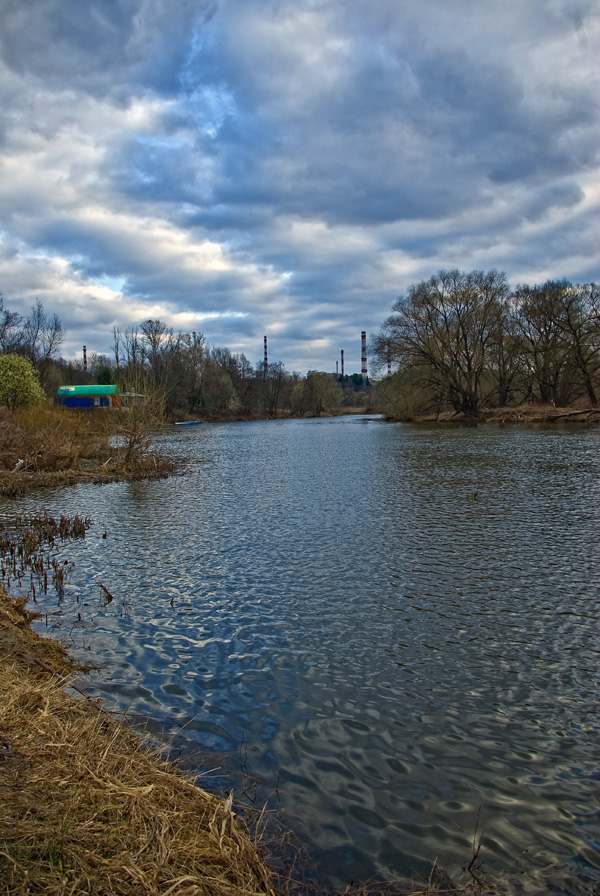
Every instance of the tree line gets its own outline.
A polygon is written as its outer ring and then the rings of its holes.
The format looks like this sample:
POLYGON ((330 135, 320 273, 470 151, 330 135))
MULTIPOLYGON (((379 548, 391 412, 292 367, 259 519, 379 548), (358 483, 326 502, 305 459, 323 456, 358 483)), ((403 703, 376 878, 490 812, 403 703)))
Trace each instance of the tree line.
POLYGON ((166 414, 170 416, 202 416, 214 419, 272 417, 283 415, 317 415, 350 406, 360 406, 368 400, 362 376, 340 377, 318 371, 310 371, 306 377, 287 371, 281 360, 266 365, 261 361, 253 365, 244 354, 234 354, 229 349, 207 345, 204 334, 196 332, 176 332, 160 319, 149 319, 129 328, 114 327, 110 355, 90 353, 85 369, 82 361, 66 361, 58 355, 66 334, 58 317, 47 315, 41 302, 36 301, 28 318, 7 310, 0 296, 0 355, 15 355, 28 360, 36 370, 46 395, 52 398, 60 385, 85 384, 117 384, 123 392, 160 394, 166 414))
POLYGON ((347 378, 337 378, 328 373, 311 370, 306 377, 287 370, 281 361, 251 363, 244 354, 232 353, 228 348, 209 346, 202 334, 175 332, 161 320, 150 319, 125 330, 115 327, 113 333, 112 358, 94 358, 94 365, 101 363, 105 366, 97 374, 99 380, 109 377, 124 387, 160 389, 165 394, 167 413, 204 415, 219 418, 230 416, 238 418, 275 417, 283 414, 314 415, 333 411, 345 405, 358 404, 364 397, 347 378))
POLYGON ((372 342, 372 353, 379 370, 389 372, 378 386, 380 406, 392 416, 405 417, 451 409, 468 417, 476 417, 482 407, 503 407, 533 402, 566 406, 582 403, 596 408, 600 391, 600 290, 596 284, 573 284, 565 280, 550 280, 538 286, 520 285, 511 291, 505 274, 496 270, 464 272, 440 270, 437 274, 412 286, 395 302, 391 313, 372 342))

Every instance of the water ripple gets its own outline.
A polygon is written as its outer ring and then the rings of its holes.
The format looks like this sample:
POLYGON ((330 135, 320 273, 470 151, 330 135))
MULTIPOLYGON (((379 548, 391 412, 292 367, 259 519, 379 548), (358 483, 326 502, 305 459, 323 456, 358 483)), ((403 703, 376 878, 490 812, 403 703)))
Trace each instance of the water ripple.
MULTIPOLYGON (((42 609, 75 640, 75 650, 103 666, 90 686, 136 717, 149 717, 190 751, 201 744, 207 763, 241 794, 251 781, 309 843, 325 878, 338 887, 373 876, 409 875, 427 868, 433 857, 452 874, 469 858, 477 818, 484 835, 485 866, 541 888, 582 895, 600 878, 597 801, 600 560, 599 518, 600 432, 587 430, 449 429, 380 424, 346 418, 327 421, 290 421, 198 427, 166 437, 162 449, 188 459, 186 476, 161 482, 82 486, 43 495, 50 512, 92 514, 95 524, 83 543, 63 547, 76 565, 60 607, 47 598, 42 609), (106 606, 100 582, 115 596, 106 606)), ((22 501, 22 510, 37 506, 35 496, 22 501)))

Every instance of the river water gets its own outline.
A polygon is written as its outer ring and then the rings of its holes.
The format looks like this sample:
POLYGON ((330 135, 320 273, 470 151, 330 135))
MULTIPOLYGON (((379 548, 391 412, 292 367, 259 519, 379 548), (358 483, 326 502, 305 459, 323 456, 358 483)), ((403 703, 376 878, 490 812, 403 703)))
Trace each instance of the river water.
POLYGON ((495 427, 451 428, 388 424, 372 417, 182 426, 159 439, 159 448, 185 461, 184 475, 162 481, 78 486, 31 496, 3 508, 92 516, 93 524, 85 540, 60 547, 72 566, 63 598, 39 596, 40 625, 73 646, 73 653, 102 667, 85 688, 169 737, 201 769, 216 788, 233 787, 241 801, 268 802, 307 847, 322 882, 342 889, 352 881, 426 874, 434 858, 447 873, 463 880, 475 837, 483 836, 480 856, 488 873, 505 877, 518 893, 589 894, 600 885, 599 747, 600 571, 600 430, 495 427))

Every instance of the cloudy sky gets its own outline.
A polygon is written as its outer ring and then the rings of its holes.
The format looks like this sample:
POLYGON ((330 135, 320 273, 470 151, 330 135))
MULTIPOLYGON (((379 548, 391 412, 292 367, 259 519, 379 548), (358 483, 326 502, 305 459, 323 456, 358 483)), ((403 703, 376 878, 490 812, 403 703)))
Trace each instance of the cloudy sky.
POLYGON ((177 330, 203 332, 209 343, 244 353, 253 364, 262 358, 263 335, 268 335, 270 360, 282 360, 289 370, 333 369, 343 348, 349 373, 360 369, 360 330, 376 333, 400 293, 443 268, 504 270, 513 285, 559 277, 582 283, 600 279, 599 181, 600 3, 596 0, 2 0, 1 59, 2 70, 1 287, 6 307, 25 314, 38 296, 48 312, 59 314, 67 333, 63 357, 80 357, 84 342, 90 352, 109 353, 115 324, 123 329, 157 317, 177 330))

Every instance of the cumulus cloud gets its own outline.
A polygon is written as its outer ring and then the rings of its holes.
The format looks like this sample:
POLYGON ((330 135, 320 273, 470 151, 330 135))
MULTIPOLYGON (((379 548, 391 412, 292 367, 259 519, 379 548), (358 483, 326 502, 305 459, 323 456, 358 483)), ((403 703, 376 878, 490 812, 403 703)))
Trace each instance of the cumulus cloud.
POLYGON ((23 312, 37 296, 61 317, 68 334, 64 353, 74 355, 84 341, 92 351, 108 352, 113 328, 159 316, 176 329, 203 330, 208 341, 260 359, 263 333, 270 336, 270 352, 292 369, 331 368, 344 347, 349 367, 359 369, 359 331, 377 331, 399 292, 442 267, 501 268, 513 283, 565 276, 575 281, 598 280, 598 123, 600 15, 594 0, 494 0, 477 6, 468 0, 353 1, 325 0, 89 0, 5 0, 0 48, 5 101, 1 117, 3 293, 7 307, 23 312))

